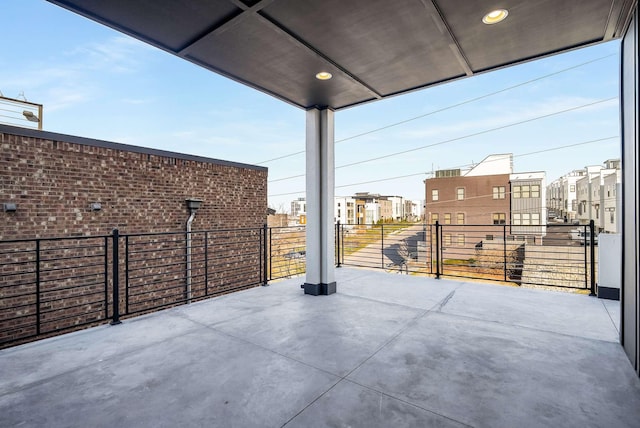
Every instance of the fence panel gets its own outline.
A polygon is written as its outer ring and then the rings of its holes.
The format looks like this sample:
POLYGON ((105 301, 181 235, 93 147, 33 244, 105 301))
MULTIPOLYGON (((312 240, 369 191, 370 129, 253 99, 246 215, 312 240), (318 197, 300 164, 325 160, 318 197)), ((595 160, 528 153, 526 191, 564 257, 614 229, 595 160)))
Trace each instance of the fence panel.
POLYGON ((424 224, 381 224, 377 225, 341 225, 337 226, 340 253, 336 256, 341 265, 383 269, 388 272, 412 274, 422 274, 498 281, 521 285, 578 289, 588 289, 594 286, 596 277, 595 262, 597 254, 597 237, 590 238, 591 225, 553 225, 545 228, 545 233, 524 235, 511 225, 501 224, 488 225, 424 224), (594 249, 589 243, 594 240, 594 249))
POLYGON ((109 318, 108 236, 88 237, 58 238, 0 242, 0 346, 18 341, 40 336, 44 337, 58 332, 65 331, 103 322, 109 318))
POLYGON ((270 280, 294 277, 305 273, 306 269, 306 231, 305 227, 296 226, 294 227, 275 227, 269 228, 269 232, 267 240, 268 244, 268 277, 270 280))

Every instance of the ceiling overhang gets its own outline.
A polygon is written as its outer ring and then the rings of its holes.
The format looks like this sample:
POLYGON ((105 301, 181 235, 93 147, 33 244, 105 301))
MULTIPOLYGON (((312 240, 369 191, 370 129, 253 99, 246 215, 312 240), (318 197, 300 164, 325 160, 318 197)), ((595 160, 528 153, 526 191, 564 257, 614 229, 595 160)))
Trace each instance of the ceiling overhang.
POLYGON ((129 0, 48 0, 53 3, 108 26, 201 66, 302 108, 327 107, 337 110, 581 47, 621 37, 638 0, 509 0, 505 1, 433 0, 129 0), (486 13, 499 8, 509 9, 508 18, 498 24, 486 25, 481 20, 486 13), (323 81, 315 77, 319 71, 329 72, 334 77, 323 81))

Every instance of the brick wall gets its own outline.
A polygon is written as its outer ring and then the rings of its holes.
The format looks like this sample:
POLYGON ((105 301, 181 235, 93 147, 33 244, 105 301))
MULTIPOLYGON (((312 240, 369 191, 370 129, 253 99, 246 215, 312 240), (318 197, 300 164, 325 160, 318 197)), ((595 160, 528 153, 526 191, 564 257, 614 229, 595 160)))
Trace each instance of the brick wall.
POLYGON ((13 213, 0 212, 0 240, 69 235, 94 235, 106 234, 116 227, 123 233, 184 231, 188 211, 184 200, 193 197, 204 200, 192 227, 196 230, 219 228, 260 227, 266 222, 267 199, 266 168, 257 167, 91 140, 27 130, 22 134, 43 135, 42 137, 19 135, 20 129, 2 125, 0 129, 0 204, 10 202, 17 203, 17 211, 13 213), (101 211, 90 211, 90 203, 101 203, 101 211))
MULTIPOLYGON (((189 212, 184 199, 197 198, 203 201, 192 225, 192 231, 211 230, 193 234, 192 267, 192 298, 196 299, 258 285, 261 279, 260 230, 267 218, 267 172, 266 168, 162 151, 0 125, 0 203, 15 203, 16 212, 0 212, 0 345, 36 335, 38 325, 42 334, 72 330, 113 317, 112 240, 104 237, 117 227, 122 235, 129 235, 131 265, 129 275, 120 270, 120 312, 134 314, 182 303, 186 300, 185 241, 185 225, 189 212), (99 212, 89 208, 94 202, 101 205, 99 212), (33 240, 19 243, 7 242, 19 239, 33 240), (46 240, 62 236, 65 240, 46 240), (35 238, 45 239, 36 244, 35 238)), ((125 259, 125 240, 121 239, 118 246, 122 266, 125 259)))
POLYGON ((505 187, 505 192, 509 191, 509 174, 496 174, 498 175, 475 176, 468 177, 462 176, 425 179, 425 212, 427 216, 427 222, 432 223, 432 214, 438 214, 440 223, 445 225, 445 214, 451 214, 451 224, 457 224, 457 214, 464 214, 464 224, 493 224, 493 213, 500 213, 505 214, 505 222, 509 225, 510 211, 510 195, 506 192, 503 199, 493 199, 493 186, 500 186, 505 187), (458 200, 456 196, 458 187, 464 189, 464 199, 458 200), (434 202, 432 191, 438 190, 438 200, 434 202))

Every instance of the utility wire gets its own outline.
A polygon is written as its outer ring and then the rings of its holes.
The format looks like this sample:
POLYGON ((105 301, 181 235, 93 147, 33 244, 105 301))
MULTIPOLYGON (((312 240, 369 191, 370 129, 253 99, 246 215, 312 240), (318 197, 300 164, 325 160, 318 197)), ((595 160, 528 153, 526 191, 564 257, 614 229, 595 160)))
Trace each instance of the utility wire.
MULTIPOLYGON (((486 98, 526 85, 587 65, 596 62, 615 56, 615 53, 597 58, 548 74, 493 92, 473 98, 417 116, 361 133, 335 141, 336 144, 354 139, 397 126, 419 119, 458 107, 486 98)), ((258 165, 275 161, 305 153, 305 150, 292 153, 256 163, 258 165)))
MULTIPOLYGON (((567 145, 559 146, 541 150, 526 153, 517 155, 514 155, 514 158, 519 157, 523 157, 543 153, 574 147, 581 146, 618 138, 620 136, 611 136, 567 145)), ((363 182, 335 186, 335 188, 342 188, 374 183, 387 181, 391 181, 399 179, 422 175, 430 175, 430 172, 421 172, 400 176, 390 177, 363 182)), ((285 193, 268 195, 268 197, 275 197, 293 195, 306 193, 303 189, 302 191, 289 192, 285 193)), ((446 169, 453 169, 451 168, 443 168, 446 169)))
MULTIPOLYGON (((546 118, 595 105, 616 99, 619 97, 613 97, 606 99, 578 106, 536 117, 488 129, 458 137, 406 150, 375 157, 338 166, 334 169, 339 169, 388 158, 413 152, 420 150, 450 143, 464 139, 481 135, 500 130, 546 118)), ((297 178, 304 177, 304 174, 291 176, 268 181, 271 183, 297 178)))

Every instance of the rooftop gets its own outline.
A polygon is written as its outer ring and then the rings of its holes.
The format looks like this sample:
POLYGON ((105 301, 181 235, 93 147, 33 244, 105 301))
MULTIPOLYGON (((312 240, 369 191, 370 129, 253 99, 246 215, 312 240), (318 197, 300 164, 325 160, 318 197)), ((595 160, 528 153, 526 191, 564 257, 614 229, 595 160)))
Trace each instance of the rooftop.
POLYGON ((337 270, 339 293, 328 296, 303 295, 298 278, 126 320, 121 325, 97 327, 0 351, 0 426, 154 426, 297 427, 330 426, 383 427, 395 426, 498 427, 531 426, 578 427, 594 426, 633 427, 640 418, 640 382, 618 342, 619 303, 580 295, 343 268, 337 270))

